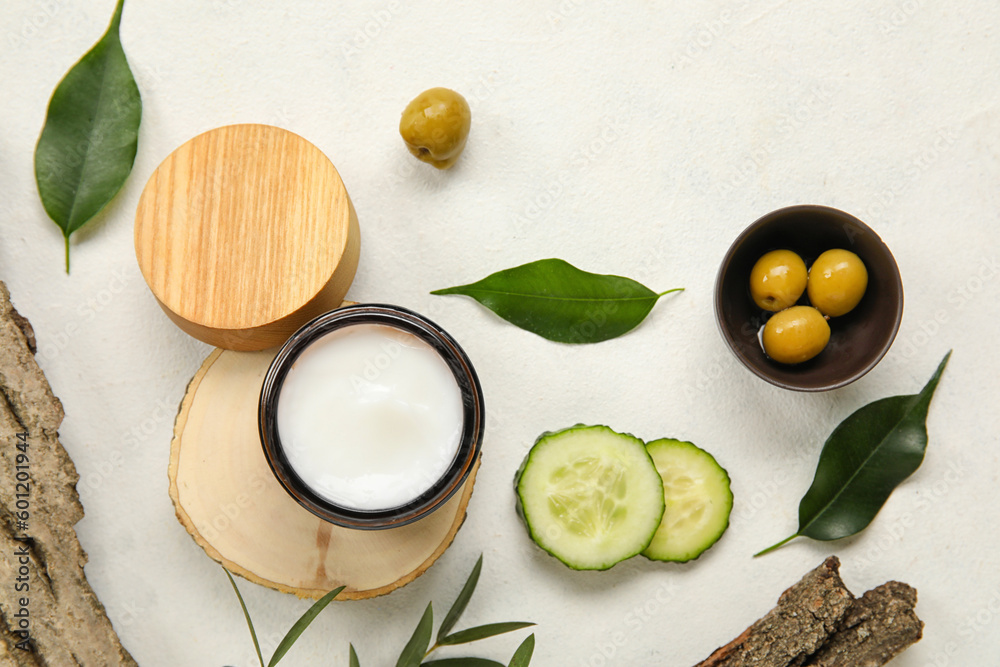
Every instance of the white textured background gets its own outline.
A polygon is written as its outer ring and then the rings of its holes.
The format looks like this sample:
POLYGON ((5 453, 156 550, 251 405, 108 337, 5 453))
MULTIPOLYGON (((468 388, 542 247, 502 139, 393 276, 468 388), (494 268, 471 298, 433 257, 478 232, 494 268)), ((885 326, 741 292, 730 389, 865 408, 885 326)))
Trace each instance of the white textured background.
MULTIPOLYGON (((996 344, 1000 259, 1000 113, 997 89, 1000 5, 990 0, 854 0, 845 3, 787 2, 608 3, 585 0, 493 3, 375 2, 268 2, 264 0, 128 1, 121 36, 145 104, 133 175, 115 201, 73 240, 73 275, 62 272, 62 238, 39 204, 33 176, 33 150, 54 85, 105 30, 114 0, 4 0, 0 7, 0 275, 38 335, 40 363, 68 412, 60 433, 81 474, 79 490, 87 515, 77 528, 91 561, 85 570, 128 648, 142 666, 250 666, 254 662, 242 615, 221 569, 201 552, 176 521, 167 493, 168 450, 175 405, 209 348, 178 331, 159 310, 138 272, 132 245, 132 217, 145 180, 170 151, 202 130, 239 121, 281 125, 315 142, 337 165, 356 205, 362 229, 362 262, 349 298, 394 302, 430 315, 460 339, 482 376, 491 419, 476 492, 457 542, 423 578, 385 598, 330 606, 281 664, 345 666, 349 639, 367 666, 391 665, 430 598, 441 616, 480 552, 485 554, 484 576, 462 624, 523 619, 537 622, 537 666, 692 665, 770 608, 781 591, 831 552, 842 557, 845 580, 858 593, 893 577, 917 586, 926 638, 894 663, 901 667, 995 665, 1000 648, 1000 539, 996 530, 1000 373, 996 344), (907 308, 896 344, 879 367, 850 387, 817 396, 774 389, 737 365, 715 330, 710 301, 716 268, 730 242, 747 224, 772 209, 795 203, 823 203, 854 213, 873 226, 893 250, 903 275, 907 308), (603 573, 573 573, 531 545, 513 510, 512 475, 538 433, 579 422, 604 423, 649 439, 666 435, 690 439, 714 453, 731 474, 736 501, 730 530, 716 547, 691 565, 665 565, 634 559, 603 573), (917 391, 949 348, 956 350, 930 410, 931 440, 923 467, 898 489, 867 532, 836 543, 796 542, 760 560, 749 555, 794 531, 797 508, 825 437, 849 412, 878 397, 917 391), (629 275, 659 291, 683 285, 688 291, 664 299, 640 328, 619 340, 583 347, 558 346, 505 324, 470 300, 429 296, 428 292, 551 255, 588 270, 629 275), (410 158, 397 133, 398 114, 417 92, 440 84, 464 92, 474 109, 468 149, 454 170, 442 174, 410 158)), ((309 603, 242 581, 246 601, 269 648, 309 603)), ((506 661, 524 633, 478 644, 476 654, 506 661)))

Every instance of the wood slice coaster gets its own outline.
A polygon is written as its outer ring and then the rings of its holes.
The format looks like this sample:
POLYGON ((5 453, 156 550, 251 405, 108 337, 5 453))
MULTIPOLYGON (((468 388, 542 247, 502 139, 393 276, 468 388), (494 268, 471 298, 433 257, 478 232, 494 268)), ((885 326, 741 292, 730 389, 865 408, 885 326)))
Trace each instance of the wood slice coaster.
POLYGON ((323 521, 293 501, 274 477, 264 457, 257 429, 258 397, 264 376, 278 349, 241 353, 217 349, 208 357, 187 388, 175 425, 169 467, 170 493, 179 521, 212 559, 253 582, 301 597, 319 598, 333 588, 347 586, 337 599, 364 599, 386 594, 412 581, 429 568, 453 540, 463 522, 479 463, 453 498, 426 519, 398 528, 370 531, 346 529, 323 521))

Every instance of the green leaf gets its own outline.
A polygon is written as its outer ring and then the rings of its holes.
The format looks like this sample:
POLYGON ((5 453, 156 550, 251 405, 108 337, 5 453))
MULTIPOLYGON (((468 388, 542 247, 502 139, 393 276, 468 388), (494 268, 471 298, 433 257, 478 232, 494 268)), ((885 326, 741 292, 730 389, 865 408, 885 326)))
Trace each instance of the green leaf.
POLYGON ((35 173, 40 198, 49 217, 62 229, 65 239, 66 267, 69 273, 69 237, 102 209, 120 190, 131 170, 136 155, 141 111, 140 95, 120 42, 119 30, 124 0, 119 0, 109 28, 101 40, 70 69, 56 88, 49 103, 46 120, 35 150, 35 173))
POLYGON ((360 667, 360 663, 358 657, 354 648, 353 644, 349 644, 349 667, 360 667))
POLYGON ((479 579, 483 562, 483 556, 481 554, 458 596, 442 622, 437 634, 437 638, 439 643, 452 629, 460 618, 473 594, 479 579))
POLYGON ((461 657, 459 658, 450 658, 433 660, 422 663, 422 667, 505 667, 502 663, 488 659, 472 657, 461 657))
POLYGON ((279 662, 318 615, 345 587, 341 586, 329 592, 313 604, 289 630, 277 647, 267 667, 273 667, 279 662))
POLYGON ((534 634, 530 634, 517 649, 512 657, 508 667, 528 667, 534 650, 535 638, 534 634))
POLYGON ((407 644, 404 648, 397 662, 395 667, 418 667, 425 656, 427 652, 432 632, 433 618, 432 603, 429 603, 421 619, 407 644))
POLYGON ((238 598, 248 625, 253 642, 261 667, 264 667, 264 662, 261 653, 258 641, 253 624, 241 594, 231 574, 226 567, 223 568, 238 598))
POLYGON ((929 405, 942 373, 950 357, 951 351, 943 359, 932 377, 919 394, 884 398, 862 407, 842 422, 828 438, 822 450, 813 483, 801 501, 799 509, 799 529, 795 534, 755 555, 767 553, 800 536, 826 541, 854 535, 869 525, 894 489, 921 465, 928 440, 926 422, 929 405))
POLYGON ((614 275, 602 275, 585 272, 560 259, 545 259, 495 273, 476 283, 434 291, 435 295, 465 295, 473 298, 512 324, 553 341, 567 343, 594 343, 617 337, 636 327, 647 315, 660 297, 681 288, 657 294, 634 280, 614 275))
POLYGON ((466 643, 510 632, 535 625, 534 623, 526 622, 504 622, 479 626, 457 632, 438 639, 438 645, 454 645, 466 643))

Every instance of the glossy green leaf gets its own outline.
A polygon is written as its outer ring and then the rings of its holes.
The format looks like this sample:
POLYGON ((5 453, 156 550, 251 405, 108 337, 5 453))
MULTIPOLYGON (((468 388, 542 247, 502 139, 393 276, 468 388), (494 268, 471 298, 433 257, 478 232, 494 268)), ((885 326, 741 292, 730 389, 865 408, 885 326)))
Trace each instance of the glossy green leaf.
POLYGON ((353 644, 349 644, 349 667, 360 667, 360 663, 356 652, 353 646, 353 644))
POLYGON ((432 603, 429 603, 421 619, 408 642, 404 648, 397 662, 395 667, 419 667, 428 650, 432 633, 433 618, 432 603))
POLYGON ((534 623, 526 622, 503 622, 483 625, 460 631, 438 639, 438 645, 454 645, 467 643, 510 632, 535 625, 534 623))
POLYGON ((119 191, 131 171, 136 154, 141 113, 140 95, 120 42, 119 30, 124 0, 119 0, 107 32, 88 53, 70 69, 56 88, 49 103, 46 120, 35 150, 35 174, 40 197, 47 214, 62 229, 65 239, 66 267, 69 272, 69 236, 97 214, 119 191))
POLYGON ((223 568, 238 598, 248 626, 260 665, 264 667, 264 663, 253 624, 241 594, 230 572, 224 566, 223 568))
POLYGON ((529 665, 533 652, 536 637, 532 634, 526 638, 514 653, 508 667, 526 667, 529 665))
POLYGON ((583 271, 560 259, 545 259, 495 273, 475 283, 434 291, 435 295, 464 295, 475 299, 504 319, 519 327, 551 340, 566 343, 594 343, 617 337, 635 328, 647 315, 660 297, 681 288, 657 294, 634 280, 614 275, 601 275, 583 271))
POLYGON ((267 667, 273 667, 279 662, 318 615, 345 587, 341 586, 327 593, 310 607, 288 631, 277 647, 267 667))
POLYGON ((433 660, 422 663, 422 667, 505 667, 502 663, 488 659, 473 657, 460 657, 458 658, 450 658, 433 660))
POLYGON ((473 594, 479 579, 483 562, 483 556, 481 554, 458 596, 442 622, 437 634, 437 638, 439 643, 452 629, 460 618, 473 594))
POLYGON ((950 356, 950 351, 943 359, 932 377, 919 394, 884 398, 862 407, 842 422, 828 438, 821 453, 813 483, 801 501, 799 509, 799 529, 795 534, 756 555, 767 553, 800 536, 827 541, 854 535, 869 525, 897 485, 911 475, 921 465, 928 439, 926 420, 931 399, 950 356))

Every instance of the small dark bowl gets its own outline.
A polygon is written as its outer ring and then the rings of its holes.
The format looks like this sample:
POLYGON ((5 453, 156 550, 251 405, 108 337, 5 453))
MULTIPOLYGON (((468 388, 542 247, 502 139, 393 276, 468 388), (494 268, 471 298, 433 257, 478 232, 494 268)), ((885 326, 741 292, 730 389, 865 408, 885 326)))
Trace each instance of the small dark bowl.
POLYGON ((282 347, 273 361, 263 381, 259 406, 259 432, 266 460, 278 481, 294 500, 321 519, 346 528, 372 530, 394 528, 417 521, 439 508, 453 496, 469 475, 480 453, 485 423, 485 411, 483 393, 478 377, 468 357, 455 340, 439 326, 415 312, 396 306, 380 304, 360 304, 341 308, 322 315, 304 325, 282 347), (439 353, 454 375, 463 399, 463 430, 456 455, 448 469, 440 479, 420 496, 401 506, 379 510, 362 510, 339 506, 318 495, 302 481, 288 461, 280 441, 277 424, 277 404, 282 384, 295 359, 312 343, 334 330, 357 324, 382 324, 403 330, 423 340, 439 353))
MULTIPOLYGON (((754 222, 733 243, 720 266, 715 288, 715 313, 722 337, 739 360, 756 375, 777 386, 798 391, 824 391, 845 386, 869 372, 889 350, 898 330, 903 312, 903 289, 897 265, 889 249, 874 231, 855 217, 834 208, 814 205, 797 205, 773 211, 754 222), (799 254, 808 266, 823 252, 834 248, 848 249, 858 255, 866 266, 869 278, 867 290, 859 305, 845 315, 830 319, 831 337, 827 347, 813 359, 797 365, 781 364, 766 357, 757 333, 771 315, 757 307, 749 293, 749 278, 752 267, 760 256, 773 249, 789 249, 799 254)), ((805 293, 798 303, 809 304, 805 293)))

